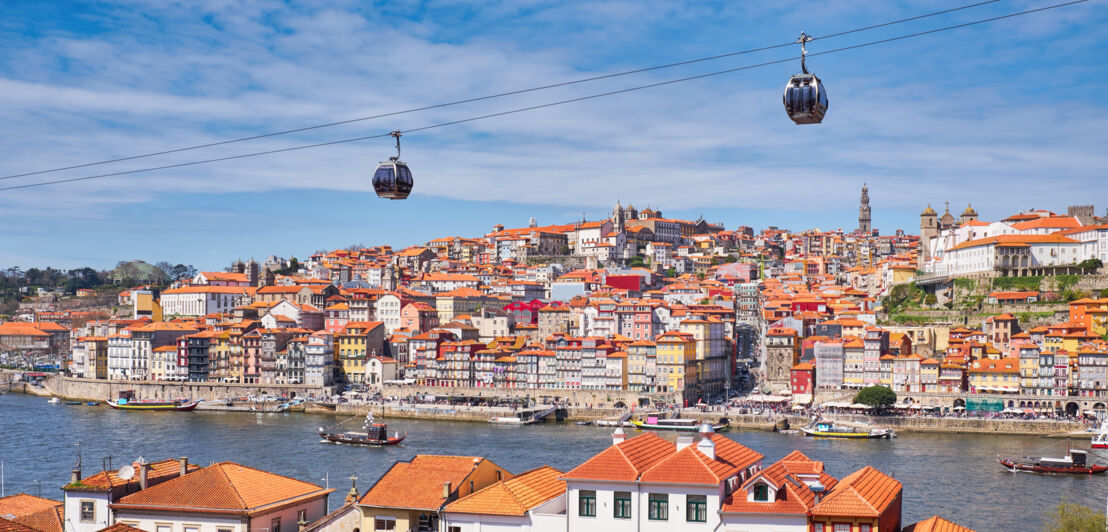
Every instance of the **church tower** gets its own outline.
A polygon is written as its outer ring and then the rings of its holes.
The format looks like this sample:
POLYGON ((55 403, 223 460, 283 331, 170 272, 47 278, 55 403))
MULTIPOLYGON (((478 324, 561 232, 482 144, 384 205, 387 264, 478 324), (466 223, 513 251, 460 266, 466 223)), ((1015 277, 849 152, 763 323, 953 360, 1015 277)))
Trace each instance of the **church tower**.
POLYGON ((917 255, 919 267, 930 258, 930 238, 938 236, 939 230, 939 225, 937 212, 929 205, 921 212, 920 219, 920 236, 917 255))
POLYGON ((871 213, 871 209, 869 203, 868 187, 864 184, 862 189, 859 213, 859 225, 858 230, 862 233, 869 234, 872 232, 871 213))
POLYGON ((618 233, 624 231, 625 211, 618 200, 612 212, 611 220, 613 227, 613 231, 618 233))

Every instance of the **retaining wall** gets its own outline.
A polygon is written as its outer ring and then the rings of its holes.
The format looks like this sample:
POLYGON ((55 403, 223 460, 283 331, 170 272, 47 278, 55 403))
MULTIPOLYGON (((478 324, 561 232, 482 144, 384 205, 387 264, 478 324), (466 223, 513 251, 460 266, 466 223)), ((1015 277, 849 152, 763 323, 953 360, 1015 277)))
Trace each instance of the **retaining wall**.
POLYGON ((137 399, 154 399, 187 398, 209 401, 220 399, 228 399, 253 395, 285 395, 291 398, 312 395, 317 397, 328 396, 334 393, 332 388, 303 385, 269 385, 226 383, 176 383, 152 381, 117 381, 63 377, 52 377, 47 380, 46 386, 53 394, 64 398, 84 400, 101 400, 117 398, 120 390, 134 390, 137 399))

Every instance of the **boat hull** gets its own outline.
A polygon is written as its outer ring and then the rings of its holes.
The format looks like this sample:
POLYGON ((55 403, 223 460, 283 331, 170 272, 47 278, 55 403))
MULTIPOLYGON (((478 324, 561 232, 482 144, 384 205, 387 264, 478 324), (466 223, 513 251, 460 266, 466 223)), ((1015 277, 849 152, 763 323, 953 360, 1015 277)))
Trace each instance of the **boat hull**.
POLYGON ((399 444, 405 439, 406 435, 402 435, 384 440, 372 440, 364 438, 355 438, 340 434, 320 432, 320 437, 327 442, 333 443, 359 445, 374 446, 387 446, 399 444))
POLYGON ((1108 449, 1108 443, 1092 443, 1090 448, 1097 449, 1108 449))
POLYGON ((1025 464, 1016 462, 1011 459, 998 459, 998 462, 1003 466, 1011 470, 1025 471, 1046 474, 1074 474, 1087 475, 1103 473, 1108 470, 1108 466, 1099 465, 1058 467, 1054 466, 1044 466, 1033 464, 1025 464))
POLYGON ((803 429, 802 430, 806 436, 827 438, 850 439, 888 439, 892 436, 887 432, 883 433, 866 433, 844 432, 825 432, 803 429))
POLYGON ((197 406, 199 402, 179 403, 130 403, 120 404, 108 400, 108 404, 112 409, 138 411, 193 411, 197 406))

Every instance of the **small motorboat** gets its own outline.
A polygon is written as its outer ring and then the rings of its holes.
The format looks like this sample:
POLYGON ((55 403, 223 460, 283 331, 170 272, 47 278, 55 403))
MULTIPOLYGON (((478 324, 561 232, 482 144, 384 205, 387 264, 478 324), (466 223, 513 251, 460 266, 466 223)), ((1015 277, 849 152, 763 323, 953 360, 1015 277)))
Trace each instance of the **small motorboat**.
POLYGON ((884 428, 874 428, 868 429, 844 426, 839 426, 827 421, 820 421, 800 429, 807 436, 817 437, 851 439, 890 439, 896 437, 895 433, 892 429, 884 428))
POLYGON ((1008 458, 1002 459, 998 456, 996 461, 1012 472, 1025 471, 1046 474, 1096 474, 1108 471, 1108 466, 1102 465, 1089 464, 1087 460, 1087 450, 1069 450, 1065 458, 1033 457, 1027 457, 1019 461, 1008 458))
POLYGON ((61 398, 55 397, 51 397, 48 401, 49 404, 61 404, 62 402, 61 398))
POLYGON ((321 427, 317 430, 324 443, 349 444, 360 445, 383 446, 400 444, 405 438, 407 434, 401 434, 396 430, 390 435, 386 424, 375 422, 371 411, 367 415, 362 431, 333 432, 321 427))
POLYGON ((64 404, 71 406, 75 406, 84 404, 80 401, 65 401, 64 404))
POLYGON ((99 402, 91 401, 86 403, 84 403, 88 406, 99 406, 100 403, 99 402))
POLYGON ((593 424, 593 422, 591 421, 574 421, 575 425, 584 426, 589 426, 593 424))
POLYGON ((1093 437, 1091 441, 1091 448, 1096 449, 1108 449, 1108 419, 1101 422, 1101 424, 1097 432, 1093 437))

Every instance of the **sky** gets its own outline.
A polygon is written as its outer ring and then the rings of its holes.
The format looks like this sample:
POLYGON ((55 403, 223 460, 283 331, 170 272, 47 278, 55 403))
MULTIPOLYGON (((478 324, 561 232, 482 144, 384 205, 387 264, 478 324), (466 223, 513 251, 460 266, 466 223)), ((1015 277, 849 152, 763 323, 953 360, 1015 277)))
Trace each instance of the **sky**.
MULTIPOLYGON (((416 185, 408 201, 378 200, 369 181, 376 163, 396 153, 390 137, 258 157, 0 192, 0 267, 110 268, 122 260, 167 261, 220 270, 238 257, 297 256, 356 244, 406 246, 445 236, 482 236, 498 223, 511 227, 602 218, 616 202, 660 209, 668 216, 756 227, 855 229, 861 185, 869 185, 874 228, 918 232, 918 213, 929 204, 958 214, 970 202, 986 221, 1035 207, 1063 213, 1072 204, 1095 204, 1098 216, 1108 208, 1106 110, 1105 1, 1097 0, 1043 13, 809 58, 808 68, 822 78, 831 103, 823 124, 796 126, 785 116, 780 95, 789 76, 799 71, 799 45, 506 97, 161 156, 1 180, 0 187, 139 169, 387 133, 783 59, 793 61, 580 102, 405 134, 401 157, 412 169, 416 185)), ((799 2, 623 1, 395 1, 381 2, 233 0, 53 2, 0 0, 0 177, 335 122, 794 41, 802 30, 816 37, 959 6, 972 0, 799 2)), ((811 54, 1058 3, 1002 0, 972 9, 809 43, 811 54)))

